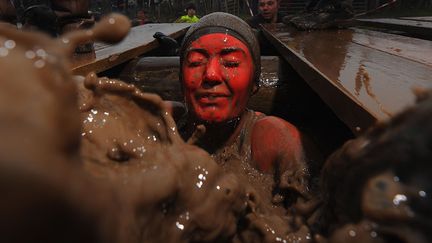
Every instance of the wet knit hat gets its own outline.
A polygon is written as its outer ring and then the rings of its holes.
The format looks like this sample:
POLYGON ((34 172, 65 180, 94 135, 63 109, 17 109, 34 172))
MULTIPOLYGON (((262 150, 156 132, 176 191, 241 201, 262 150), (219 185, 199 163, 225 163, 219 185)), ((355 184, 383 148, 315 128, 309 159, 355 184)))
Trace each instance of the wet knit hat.
MULTIPOLYGON (((180 51, 180 68, 182 68, 186 50, 190 44, 190 43, 204 35, 214 33, 226 33, 237 38, 245 44, 249 48, 254 64, 254 75, 253 79, 256 85, 258 86, 261 68, 260 50, 258 41, 249 25, 244 21, 236 16, 226 13, 220 12, 216 12, 207 15, 201 18, 200 21, 192 25, 187 32, 184 37, 180 51)), ((182 73, 180 70, 180 80, 182 80, 182 73)))

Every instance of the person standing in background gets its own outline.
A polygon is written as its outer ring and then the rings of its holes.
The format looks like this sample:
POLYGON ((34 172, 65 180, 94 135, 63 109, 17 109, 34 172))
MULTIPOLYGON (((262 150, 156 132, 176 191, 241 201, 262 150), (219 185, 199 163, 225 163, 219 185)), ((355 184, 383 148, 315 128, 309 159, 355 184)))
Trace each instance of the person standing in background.
POLYGON ((254 16, 247 20, 247 22, 252 28, 257 29, 259 26, 259 24, 268 23, 281 23, 284 16, 279 12, 279 8, 280 2, 282 0, 259 0, 258 3, 258 14, 254 16))
POLYGON ((132 21, 132 26, 137 26, 146 24, 151 22, 147 16, 144 10, 142 9, 137 12, 137 16, 132 21))
POLYGON ((182 16, 174 22, 179 23, 195 23, 199 21, 199 19, 196 15, 196 8, 194 4, 193 3, 189 3, 186 8, 186 12, 187 14, 182 16))

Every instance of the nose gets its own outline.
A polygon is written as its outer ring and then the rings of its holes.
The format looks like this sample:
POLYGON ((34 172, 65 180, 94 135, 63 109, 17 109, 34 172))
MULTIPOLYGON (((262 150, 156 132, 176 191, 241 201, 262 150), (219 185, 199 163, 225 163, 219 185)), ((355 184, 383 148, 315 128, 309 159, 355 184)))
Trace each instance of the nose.
POLYGON ((214 86, 223 82, 223 77, 221 71, 221 65, 218 59, 216 58, 210 58, 209 62, 207 64, 205 72, 203 85, 209 87, 210 87, 214 86))

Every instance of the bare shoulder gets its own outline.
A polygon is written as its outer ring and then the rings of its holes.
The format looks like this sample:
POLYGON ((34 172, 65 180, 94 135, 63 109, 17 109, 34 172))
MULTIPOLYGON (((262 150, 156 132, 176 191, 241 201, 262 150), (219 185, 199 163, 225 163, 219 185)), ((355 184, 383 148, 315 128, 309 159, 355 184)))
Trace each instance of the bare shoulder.
POLYGON ((301 136, 299 130, 292 124, 280 118, 272 116, 265 116, 257 121, 252 129, 251 140, 251 148, 252 156, 258 168, 263 171, 271 171, 274 167, 276 163, 280 163, 285 164, 300 157, 302 153, 302 149, 301 136))
POLYGON ((254 126, 253 131, 259 132, 263 132, 269 135, 270 136, 280 137, 281 136, 289 136, 293 138, 298 138, 300 137, 300 133, 296 126, 295 126, 291 123, 278 117, 272 116, 265 116, 257 121, 254 126), (276 134, 272 134, 272 132, 277 132, 276 134))

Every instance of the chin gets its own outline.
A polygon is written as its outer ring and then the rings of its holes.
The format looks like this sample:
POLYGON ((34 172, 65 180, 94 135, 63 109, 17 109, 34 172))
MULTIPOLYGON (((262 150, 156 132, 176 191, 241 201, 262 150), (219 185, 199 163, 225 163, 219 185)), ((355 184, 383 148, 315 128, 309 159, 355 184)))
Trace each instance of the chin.
POLYGON ((200 120, 207 123, 212 124, 223 123, 227 121, 228 119, 229 121, 229 119, 221 117, 204 116, 198 118, 200 119, 200 120))
POLYGON ((224 115, 217 114, 217 115, 209 113, 204 113, 206 114, 195 114, 198 119, 199 120, 206 123, 210 124, 214 124, 223 123, 230 120, 230 119, 228 116, 224 115))

